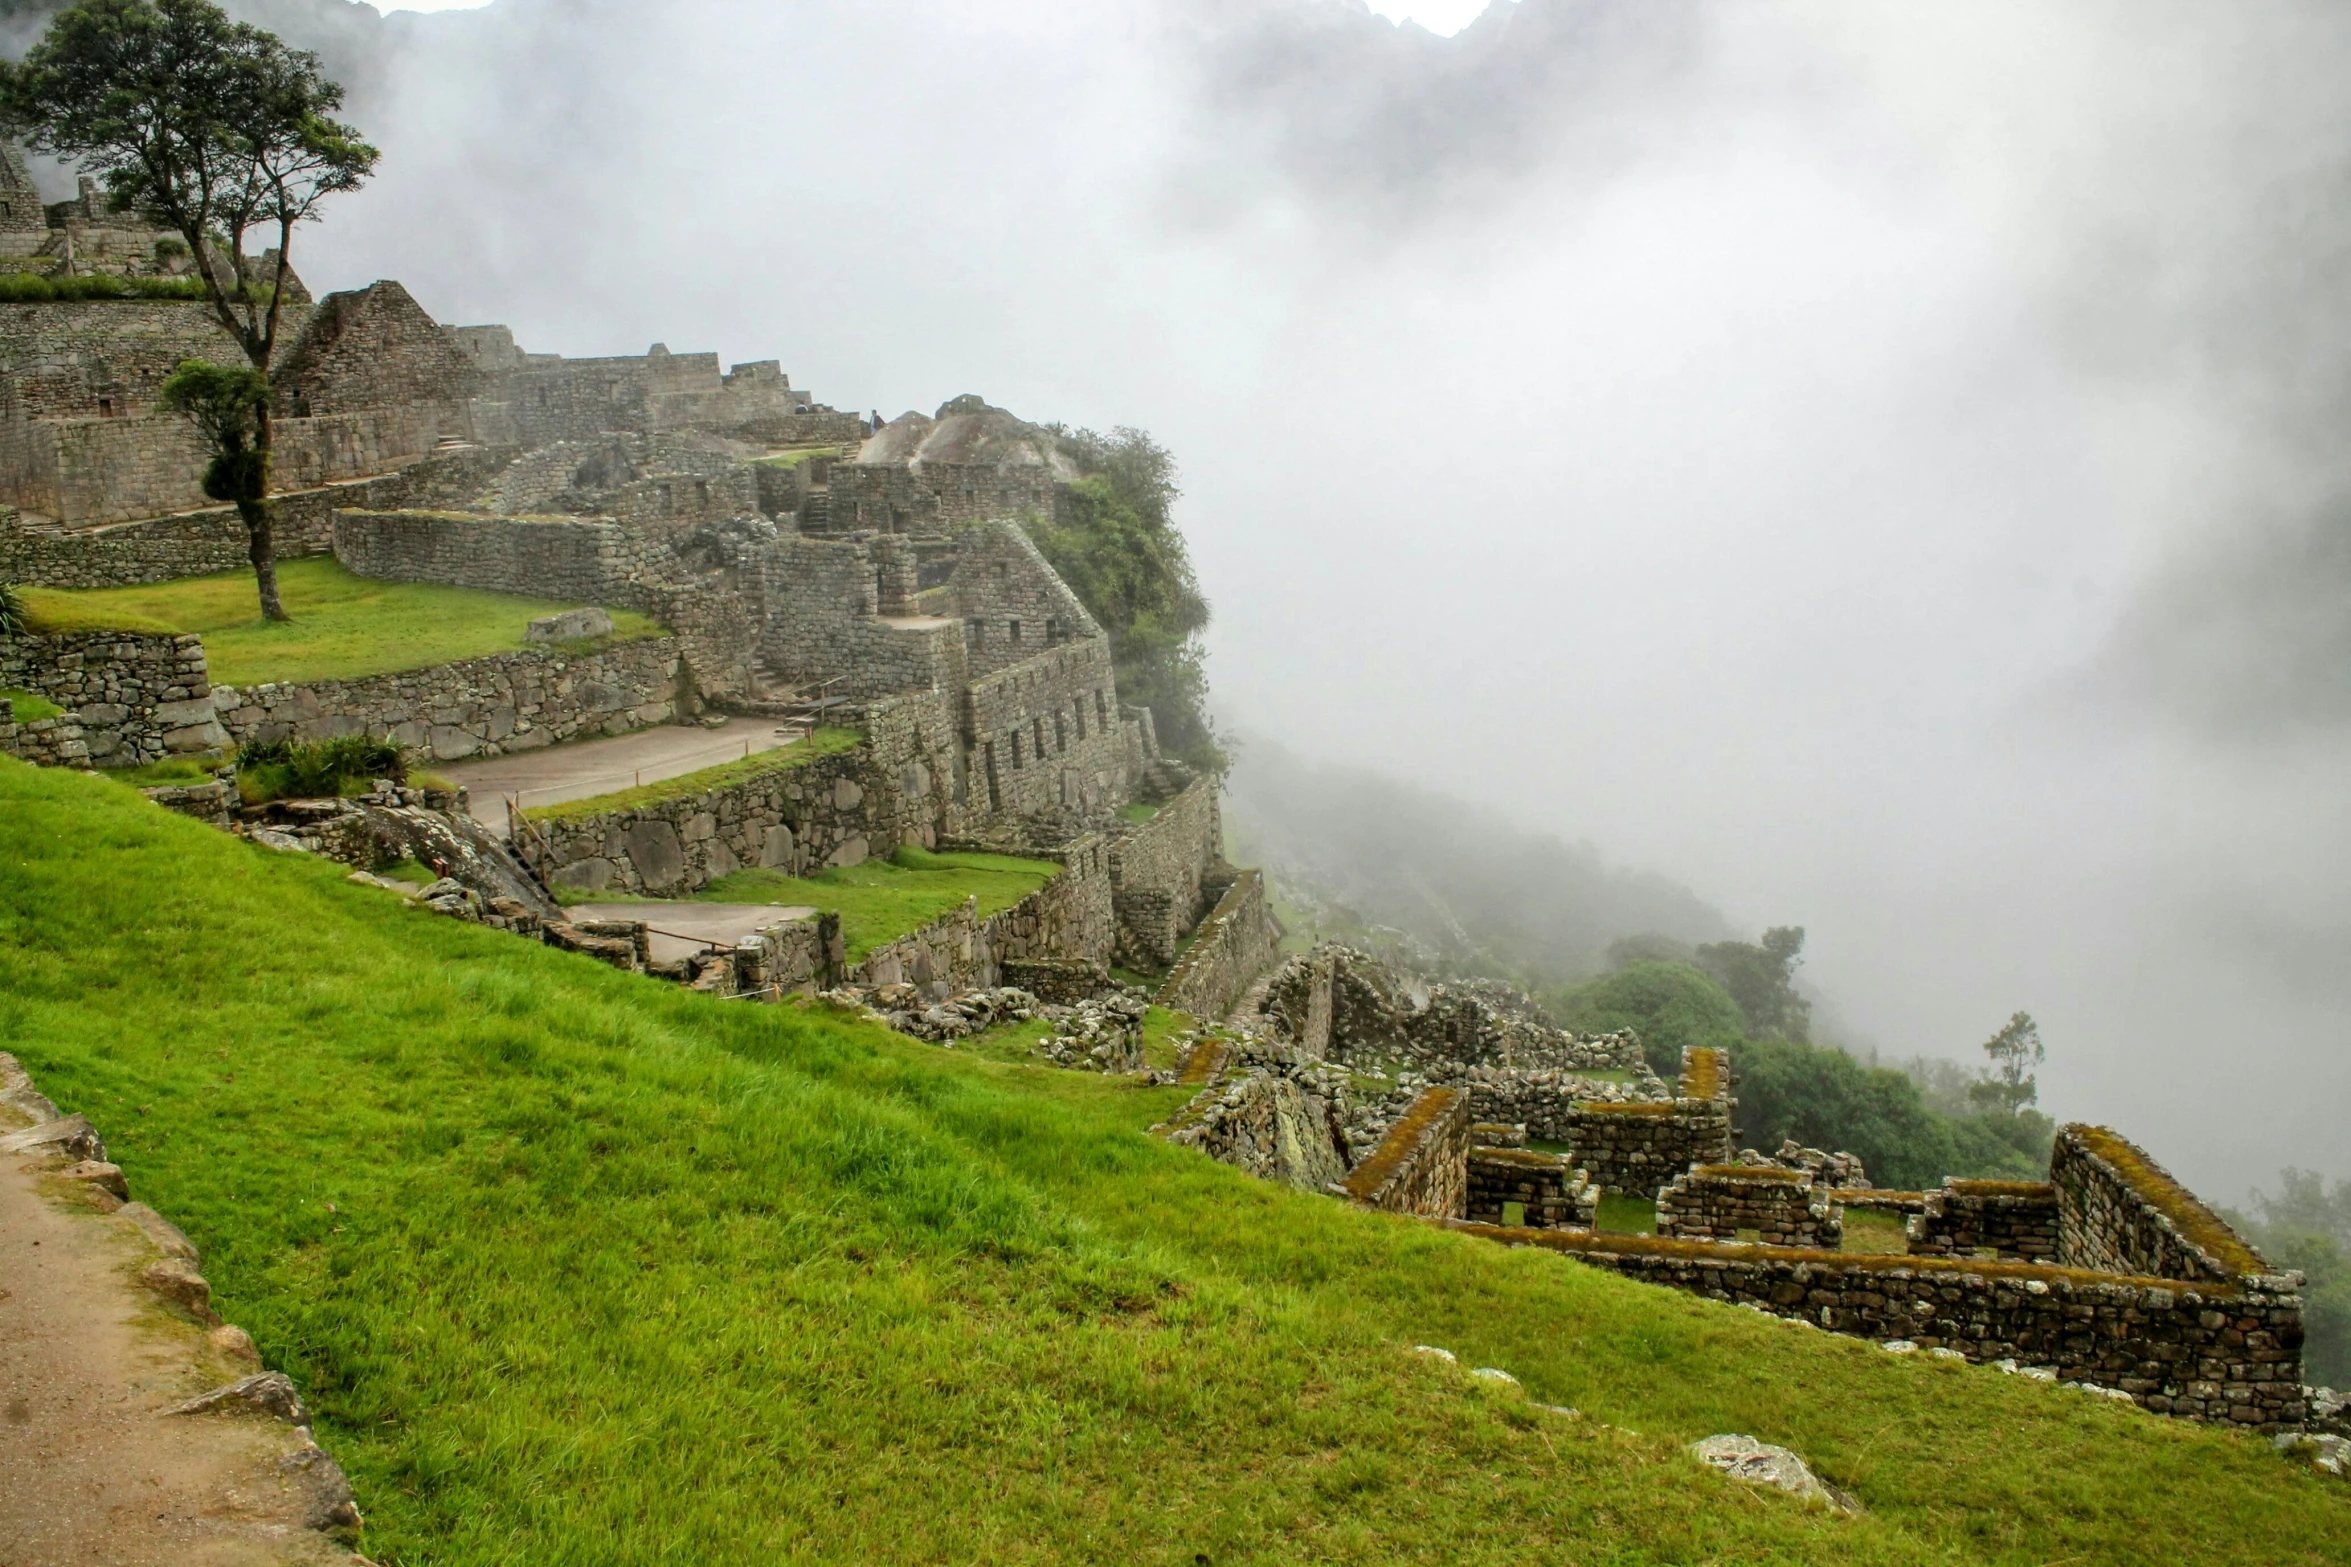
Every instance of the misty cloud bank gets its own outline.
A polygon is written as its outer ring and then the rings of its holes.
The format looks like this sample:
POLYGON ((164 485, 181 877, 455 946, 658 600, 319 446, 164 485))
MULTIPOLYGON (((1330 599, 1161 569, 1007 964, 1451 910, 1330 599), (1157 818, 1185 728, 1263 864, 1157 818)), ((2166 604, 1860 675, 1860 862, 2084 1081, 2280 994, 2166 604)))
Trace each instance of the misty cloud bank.
POLYGON ((384 19, 328 0, 248 0, 245 11, 328 49, 353 81, 352 114, 387 150, 381 179, 306 239, 314 287, 398 276, 444 321, 505 320, 534 349, 641 352, 648 342, 770 357, 836 405, 894 412, 975 390, 1030 417, 1149 426, 1186 464, 1186 525, 1217 608, 1214 675, 1228 717, 1307 756, 1376 767, 1686 884, 1739 925, 1805 924, 1810 978, 1888 1055, 1964 1055, 2017 1007, 2034 1011, 2052 1046, 2043 1100, 2058 1113, 2116 1120, 2193 1182, 2227 1194, 2292 1160, 2350 1174, 2345 764, 2351 757, 2351 444, 2346 444, 2351 14, 2330 3, 1774 4, 1521 0, 1444 41, 1332 0, 1105 0, 1082 5, 499 0, 485 11, 384 19))

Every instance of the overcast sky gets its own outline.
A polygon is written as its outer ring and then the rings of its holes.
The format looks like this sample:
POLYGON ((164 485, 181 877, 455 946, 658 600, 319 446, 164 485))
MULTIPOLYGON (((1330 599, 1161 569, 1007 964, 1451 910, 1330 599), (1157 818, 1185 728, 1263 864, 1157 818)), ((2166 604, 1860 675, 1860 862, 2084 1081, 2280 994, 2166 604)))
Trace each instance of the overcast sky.
POLYGON ((1812 980, 1887 1053, 1964 1056, 2018 1007, 2043 1021, 2050 1108, 2119 1125, 2193 1182, 2230 1197, 2290 1160, 2351 1176, 2346 762, 2345 277, 2351 18, 2329 2, 1530 0, 1400 28, 1342 0, 841 0, 500 0, 484 9, 390 18, 355 67, 354 114, 386 151, 381 177, 304 240, 314 286, 398 276, 444 321, 508 321, 530 348, 580 353, 700 348, 768 358, 839 406, 894 413, 974 390, 1029 417, 1151 427, 1184 463, 1183 519, 1217 609, 1213 674, 1224 713, 1304 750, 1455 790, 1689 884, 1745 925, 1805 924, 1812 980))

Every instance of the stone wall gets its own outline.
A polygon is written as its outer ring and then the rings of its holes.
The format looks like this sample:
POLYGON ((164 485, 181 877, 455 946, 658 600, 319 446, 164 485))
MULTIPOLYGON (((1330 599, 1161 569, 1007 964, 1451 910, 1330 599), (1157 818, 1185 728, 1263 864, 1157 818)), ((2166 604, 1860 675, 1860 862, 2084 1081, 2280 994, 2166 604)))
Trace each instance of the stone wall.
POLYGON ((380 580, 444 584, 603 607, 638 607, 634 579, 646 571, 650 560, 646 546, 614 522, 600 519, 496 517, 470 513, 415 510, 375 511, 353 509, 336 512, 331 530, 336 559, 356 574, 380 580))
POLYGON ((740 868, 757 865, 800 877, 829 865, 849 866, 892 853, 903 842, 920 842, 926 822, 874 772, 871 752, 864 748, 809 759, 789 750, 776 753, 775 768, 720 790, 579 819, 535 821, 530 857, 544 880, 590 892, 613 891, 667 897, 684 896, 740 868))
POLYGON ((1728 1093, 1728 1073, 1717 1050, 1696 1048, 1685 1050, 1682 1079, 1675 1098, 1655 1103, 1578 1104, 1569 1113, 1569 1143, 1574 1159, 1605 1192, 1651 1197, 1690 1166, 1728 1164, 1732 1156, 1731 1116, 1734 1103, 1728 1093))
POLYGON ((1574 1143, 1577 1110, 1596 1104, 1662 1102, 1648 1087, 1628 1087, 1599 1081, 1566 1068, 1512 1068, 1475 1065, 1446 1074, 1450 1081, 1470 1093, 1473 1111, 1481 1120, 1525 1125, 1532 1136, 1542 1141, 1574 1143))
POLYGON ((1468 1096, 1452 1089, 1435 1088, 1425 1091, 1373 1151, 1334 1190, 1357 1204, 1379 1211, 1442 1219, 1460 1217, 1466 1206, 1470 1116, 1468 1096))
POLYGON ((1329 1101, 1293 1077, 1263 1072, 1243 1072, 1208 1085, 1168 1123, 1154 1129, 1173 1145, 1190 1147, 1253 1176, 1313 1192, 1328 1191, 1346 1175, 1345 1143, 1329 1101))
POLYGON ((1115 719, 1118 707, 1108 639, 1096 637, 1063 645, 971 679, 965 689, 965 733, 974 752, 991 812, 1017 815, 1093 817, 1115 808, 1131 797, 1131 745, 1115 719))
POLYGON ((1193 945, 1165 978, 1155 998, 1158 1004, 1205 1020, 1225 1017, 1249 985, 1277 961, 1282 932, 1266 896, 1262 874, 1256 869, 1241 870, 1201 926, 1193 945))
POLYGON ((1181 941, 1198 920, 1217 872, 1225 871, 1218 780, 1206 775, 1196 778, 1160 806, 1149 819, 1122 834, 1110 851, 1123 961, 1131 967, 1157 969, 1173 963, 1181 941))
POLYGON ((1630 1033, 1577 1037, 1516 1011, 1503 1009, 1475 986, 1423 985, 1361 952, 1334 946, 1331 1049, 1338 1058, 1369 1063, 1388 1063, 1454 1076, 1473 1064, 1512 1069, 1646 1070, 1637 1040, 1630 1033))
MULTIPOLYGON (((211 507, 162 517, 83 530, 47 529, 36 533, 17 517, 0 513, 0 580, 59 588, 99 588, 143 584, 248 568, 248 535, 232 507, 211 507)), ((514 456, 511 448, 465 447, 438 453, 390 474, 273 496, 275 546, 281 560, 329 553, 333 542, 333 515, 338 508, 371 510, 413 505, 444 505, 472 495, 514 456)))
MULTIPOLYGON (((162 383, 183 360, 196 357, 234 365, 245 360, 242 351, 201 302, 173 300, 89 300, 0 305, 0 420, 134 418, 153 413, 162 383)), ((313 306, 288 303, 281 317, 281 335, 288 342, 300 336, 313 306)))
POLYGON ((1737 1241, 1750 1230, 1761 1244, 1837 1250, 1843 1241, 1842 1213, 1828 1189, 1816 1190, 1810 1173, 1747 1165, 1698 1165, 1683 1172, 1657 1194, 1656 1233, 1662 1237, 1692 1240, 1737 1241))
POLYGON ((388 737, 432 760, 446 761, 529 750, 576 738, 622 733, 675 718, 680 690, 680 646, 673 638, 652 638, 581 656, 534 648, 408 672, 348 680, 216 689, 214 705, 234 742, 286 740, 313 742, 349 735, 388 737))
POLYGON ((2002 1260, 2056 1262, 2060 1253, 2060 1210, 2054 1187, 2045 1183, 2011 1183, 1947 1178, 1942 1188, 1922 1194, 1920 1210, 1906 1221, 1907 1249, 1911 1255, 1949 1255, 1971 1257, 1987 1251, 2002 1260))
POLYGON ((889 621, 880 618, 882 568, 871 540, 831 540, 785 537, 756 561, 749 586, 765 609, 759 647, 773 673, 801 685, 828 682, 827 695, 865 697, 932 689, 961 690, 966 677, 962 628, 949 619, 889 621))
POLYGON ((1070 643, 1104 638, 1104 632, 1017 523, 998 521, 970 528, 955 541, 956 556, 949 580, 959 615, 964 619, 970 668, 979 676, 1031 659, 1037 652, 1070 643))
POLYGON ((0 687, 31 692, 66 710, 62 716, 25 726, 15 737, 16 755, 48 765, 119 768, 142 765, 175 756, 216 753, 227 739, 214 717, 214 703, 202 641, 198 637, 107 632, 0 639, 0 687))
POLYGON ((1050 472, 1041 467, 977 465, 926 462, 917 470, 901 464, 843 462, 834 466, 829 477, 828 531, 837 534, 865 531, 892 533, 938 533, 969 523, 1055 513, 1057 488, 1050 472))
POLYGON ((2268 1264, 2229 1227, 2134 1144, 2106 1128, 2071 1123, 2058 1129, 2049 1175, 2059 1210, 2059 1261, 2068 1266, 2178 1278, 2230 1281, 2269 1273, 2268 1264))
MULTIPOLYGON (((1269 1035, 1296 1048, 1305 1058, 1319 1060, 1329 1055, 1333 1025, 1333 984, 1336 959, 1334 948, 1322 944, 1309 953, 1289 958, 1269 980, 1259 1020, 1269 1035)), ((1484 1117, 1479 1119, 1506 1120, 1510 1117, 1484 1117)))
POLYGON ((2117 1275, 2043 1265, 1716 1244, 1607 1233, 1462 1224, 1455 1227, 1507 1243, 1547 1248, 1634 1279, 1738 1303, 1859 1337, 1955 1350, 1973 1362, 2008 1360, 2054 1368, 2061 1380, 2117 1389, 2153 1412, 2230 1423, 2264 1433, 2297 1426, 2305 1416, 2301 1383, 2302 1311, 2293 1275, 2235 1286, 2117 1275))
POLYGON ((1566 1157, 1523 1148, 1472 1146, 1467 1153, 1465 1214, 1469 1220, 1494 1224, 1514 1223, 1528 1228, 1595 1228, 1599 1191, 1566 1157), (1514 1221, 1506 1215, 1505 1204, 1518 1204, 1523 1211, 1514 1221))
MULTIPOLYGON (((158 415, 0 423, 0 499, 71 525, 111 523, 203 508, 208 500, 200 486, 208 455, 186 419, 158 415)), ((272 484, 288 492, 390 471, 432 453, 443 433, 455 433, 441 411, 432 407, 402 406, 275 421, 272 484)))
POLYGON ((992 988, 1004 982, 1004 964, 1055 961, 1100 963, 1109 956, 1111 925, 1110 890, 1103 843, 1097 836, 1074 842, 1055 856, 1063 870, 1022 901, 983 919, 976 914, 976 899, 932 924, 869 953, 851 982, 869 988, 902 983, 915 986, 926 1002, 937 1002, 963 990, 992 988))
POLYGON ((273 376, 283 411, 298 417, 388 407, 431 407, 452 431, 462 427, 462 408, 481 378, 472 357, 457 346, 397 281, 380 280, 363 289, 333 293, 318 302, 273 376))

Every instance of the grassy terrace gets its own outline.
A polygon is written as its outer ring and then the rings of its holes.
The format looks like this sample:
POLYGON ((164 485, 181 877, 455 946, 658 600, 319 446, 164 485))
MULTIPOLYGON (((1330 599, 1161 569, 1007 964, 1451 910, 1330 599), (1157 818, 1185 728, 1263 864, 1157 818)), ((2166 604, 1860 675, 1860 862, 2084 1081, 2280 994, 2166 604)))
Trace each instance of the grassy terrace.
MULTIPOLYGON (((576 605, 438 585, 383 582, 354 575, 329 557, 281 561, 278 580, 291 623, 273 624, 260 619, 250 572, 237 572, 136 587, 96 590, 20 589, 36 630, 55 633, 106 630, 202 634, 214 683, 233 686, 355 678, 417 669, 524 648, 527 622, 576 605)), ((615 610, 616 641, 631 641, 662 634, 650 616, 615 610)))
POLYGON ((2259 1443, 1967 1366, 1882 1351, 1578 1266, 1267 1186, 1140 1134, 1187 1094, 931 1048, 819 1011, 725 1003, 412 909, 321 862, 270 854, 145 804, 116 782, 0 762, 0 1037, 60 1103, 94 1117, 135 1188, 198 1241, 220 1305, 303 1390, 368 1515, 367 1555, 401 1565, 740 1561, 1246 1563, 2336 1563, 2351 1552, 2351 1488, 2292 1469, 2259 1443), (1748 1432, 1793 1446, 1869 1509, 1847 1521, 1734 1488, 1677 1452, 1709 1432, 1748 1432), (1515 1373, 1534 1399, 1587 1412, 1567 1422, 1407 1350, 1424 1342, 1515 1373))
POLYGON ((527 808, 524 815, 535 822, 574 823, 615 812, 657 805, 731 787, 766 775, 789 771, 830 756, 853 750, 865 740, 862 730, 822 727, 806 739, 707 768, 609 794, 527 808))
POLYGON ((983 853, 936 854, 904 845, 890 858, 845 868, 828 868, 808 877, 793 877, 774 870, 746 869, 719 880, 696 895, 696 901, 743 904, 805 905, 839 912, 849 962, 860 962, 879 946, 923 928, 976 896, 981 919, 1019 903, 1061 871, 1056 863, 983 853))
POLYGON ((0 690, 0 705, 5 705, 10 721, 17 724, 27 724, 58 716, 63 710, 55 704, 39 696, 17 690, 0 690))

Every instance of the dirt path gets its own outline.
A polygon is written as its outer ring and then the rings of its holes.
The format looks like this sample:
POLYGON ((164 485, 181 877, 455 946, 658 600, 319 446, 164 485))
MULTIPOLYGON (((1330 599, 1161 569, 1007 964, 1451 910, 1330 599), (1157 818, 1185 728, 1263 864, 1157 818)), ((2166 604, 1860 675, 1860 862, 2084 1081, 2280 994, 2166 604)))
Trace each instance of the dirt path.
MULTIPOLYGON (((189 1262, 174 1263, 116 1198, 102 1188, 68 1176, 71 1155, 8 1150, 9 1136, 34 1117, 0 1102, 0 1567, 242 1567, 246 1564, 357 1562, 319 1530, 349 1494, 341 1476, 301 1429, 241 1402, 204 1414, 168 1414, 176 1404, 262 1370, 237 1330, 209 1331, 186 1305, 169 1305, 139 1276, 196 1277, 189 1262)), ((201 1292, 186 1283, 174 1285, 184 1300, 201 1300, 201 1292)), ((0 1054, 0 1082, 13 1075, 14 1062, 0 1054)))
POLYGON ((431 770, 470 790, 472 814, 498 835, 507 832, 506 799, 516 795, 525 808, 593 797, 663 780, 783 746, 799 733, 782 729, 772 720, 731 718, 721 727, 664 725, 610 738, 583 741, 479 761, 437 764, 431 770))

